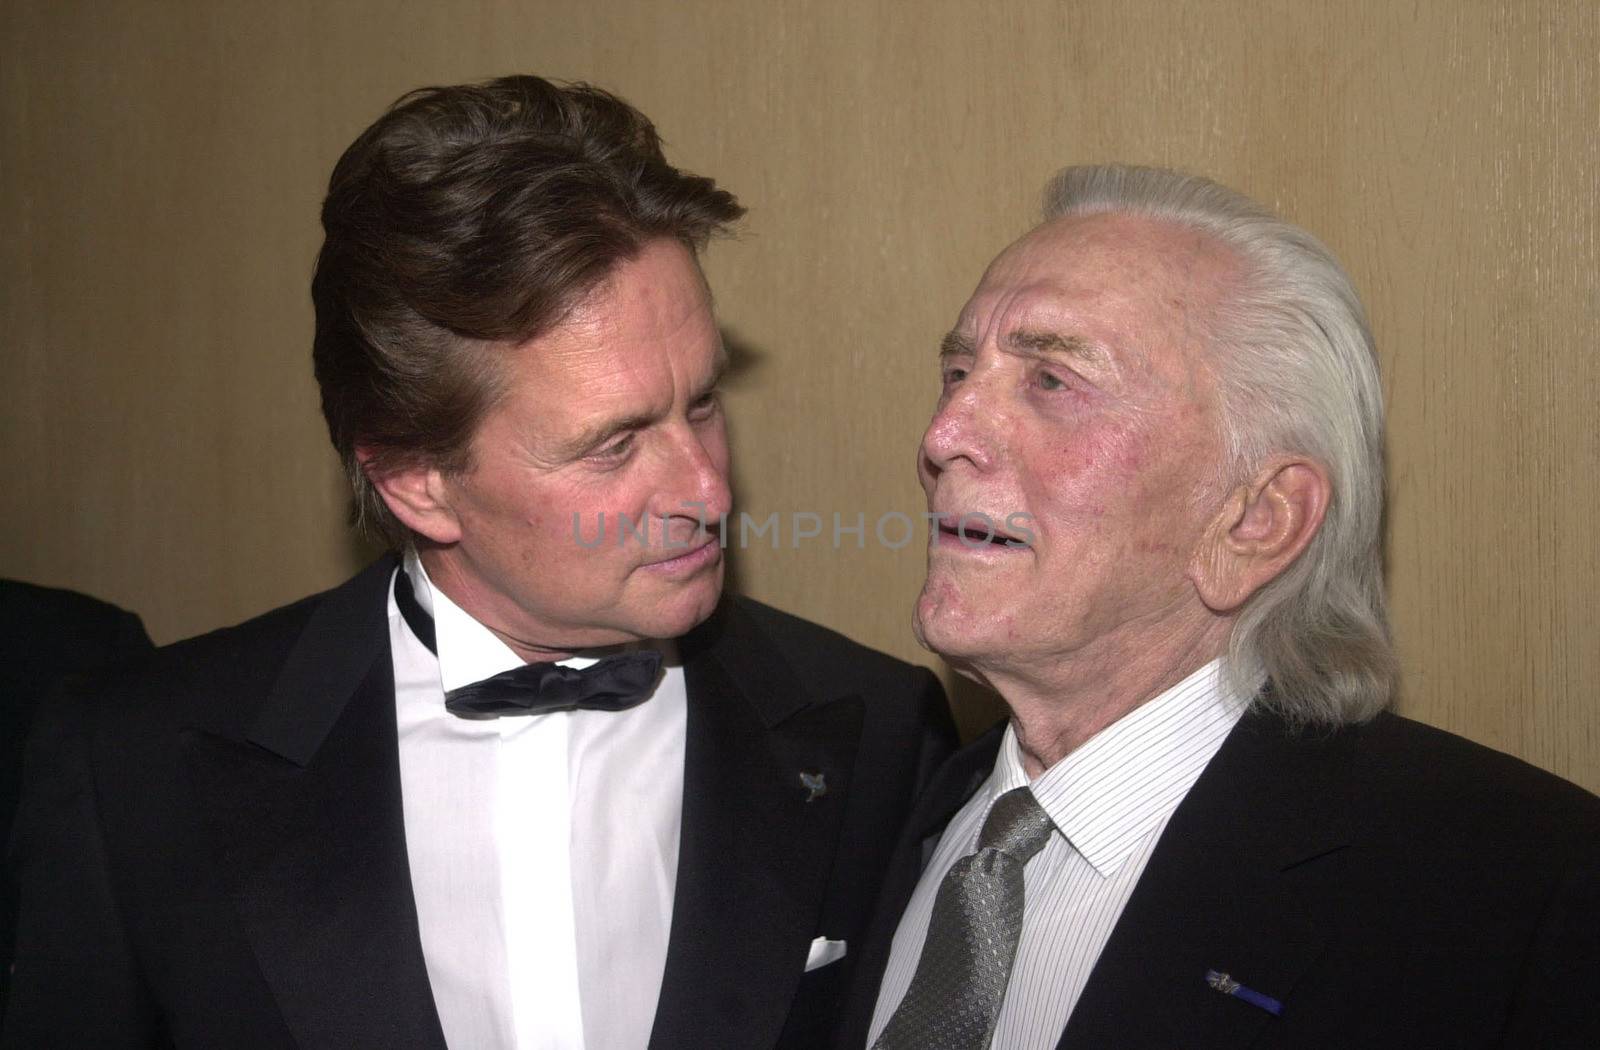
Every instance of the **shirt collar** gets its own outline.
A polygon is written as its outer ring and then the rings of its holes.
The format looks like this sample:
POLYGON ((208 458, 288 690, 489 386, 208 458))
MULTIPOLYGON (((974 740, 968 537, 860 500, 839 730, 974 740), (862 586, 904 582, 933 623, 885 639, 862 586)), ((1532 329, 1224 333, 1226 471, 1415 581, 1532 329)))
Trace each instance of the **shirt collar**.
POLYGON ((1012 788, 1028 786, 1064 837, 1102 877, 1110 877, 1149 834, 1171 815, 1247 708, 1249 700, 1229 687, 1218 659, 1206 664, 1173 686, 1117 720, 1030 782, 1023 768, 1014 726, 1007 728, 989 785, 991 801, 1012 788))
MULTIPOLYGON (((526 661, 488 628, 462 609, 434 585, 416 553, 408 549, 401 566, 410 579, 419 606, 432 617, 435 629, 435 641, 442 689, 446 692, 524 665, 526 661)), ((603 651, 595 655, 580 653, 554 662, 562 666, 582 669, 597 662, 603 651)), ((669 665, 676 662, 676 649, 669 643, 656 643, 669 665)))
POLYGON ((442 688, 446 692, 522 665, 525 661, 487 628, 470 616, 441 591, 435 588, 415 552, 407 552, 403 566, 410 579, 419 605, 432 616, 435 628, 435 640, 442 688))

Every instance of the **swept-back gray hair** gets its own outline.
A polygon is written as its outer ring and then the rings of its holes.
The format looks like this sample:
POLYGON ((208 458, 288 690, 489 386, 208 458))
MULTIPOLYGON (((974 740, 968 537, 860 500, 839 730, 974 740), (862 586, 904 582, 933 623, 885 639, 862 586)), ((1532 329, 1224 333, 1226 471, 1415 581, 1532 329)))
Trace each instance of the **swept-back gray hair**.
POLYGON ((1108 165, 1064 168, 1047 186, 1044 218, 1112 212, 1140 215, 1202 231, 1233 250, 1244 266, 1242 277, 1220 307, 1212 335, 1231 480, 1242 481, 1273 452, 1304 455, 1324 466, 1334 490, 1323 526, 1300 558, 1247 602, 1234 626, 1225 663, 1231 680, 1246 689, 1266 680, 1260 699, 1296 723, 1331 725, 1369 719, 1389 704, 1396 672, 1386 608, 1381 555, 1383 492, 1383 405, 1373 341, 1363 307, 1346 272, 1318 239, 1236 192, 1203 178, 1160 168, 1108 165))

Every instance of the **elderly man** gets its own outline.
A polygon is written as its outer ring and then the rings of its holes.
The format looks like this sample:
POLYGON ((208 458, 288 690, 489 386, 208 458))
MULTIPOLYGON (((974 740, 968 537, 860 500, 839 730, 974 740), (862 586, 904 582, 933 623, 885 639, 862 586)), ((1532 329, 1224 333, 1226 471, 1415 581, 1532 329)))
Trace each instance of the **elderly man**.
POLYGON ((1164 170, 1068 168, 1048 190, 1046 220, 994 261, 941 348, 942 394, 921 446, 920 477, 939 524, 915 618, 919 636, 961 672, 999 691, 1010 720, 950 763, 919 806, 889 882, 845 1043, 855 1050, 1272 1047, 1600 1046, 1600 799, 1514 760, 1385 712, 1394 675, 1380 570, 1382 403, 1370 334, 1349 279, 1317 240, 1220 185, 1164 170))
POLYGON ((54 712, 35 748, 33 784, 18 849, 24 904, 6 1046, 282 1048, 813 1048, 832 1040, 843 989, 894 841, 924 778, 953 748, 951 725, 934 677, 751 601, 722 600, 723 548, 713 523, 729 509, 728 452, 716 384, 725 358, 696 253, 742 211, 728 192, 667 165, 650 121, 615 97, 594 89, 513 76, 481 85, 413 92, 362 134, 338 162, 322 214, 326 235, 314 279, 316 369, 327 423, 366 517, 399 551, 333 591, 158 653, 145 671, 54 712))

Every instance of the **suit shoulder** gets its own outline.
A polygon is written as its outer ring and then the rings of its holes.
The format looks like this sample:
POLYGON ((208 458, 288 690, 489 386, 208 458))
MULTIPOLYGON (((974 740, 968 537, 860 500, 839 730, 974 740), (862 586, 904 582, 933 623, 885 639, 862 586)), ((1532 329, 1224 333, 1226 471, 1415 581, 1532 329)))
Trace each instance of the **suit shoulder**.
POLYGON ((1480 833, 1495 832, 1512 838, 1566 840, 1589 833, 1600 837, 1600 798, 1579 786, 1520 759, 1443 730, 1387 712, 1362 728, 1362 770, 1375 791, 1399 799, 1408 799, 1423 812, 1443 820, 1446 813, 1463 815, 1480 833))
POLYGON ((139 616, 110 603, 75 591, 6 579, 0 581, 0 630, 28 667, 52 671, 88 670, 137 655, 152 648, 139 616))
POLYGON ((1523 796, 1543 795, 1600 811, 1600 799, 1577 785, 1518 758, 1437 727, 1391 713, 1383 713, 1366 728, 1368 750, 1386 765, 1426 773, 1425 782, 1456 793, 1462 790, 1483 791, 1512 791, 1523 796))
POLYGON ((320 604, 333 592, 320 592, 232 625, 157 648, 132 671, 81 678, 73 692, 78 711, 72 715, 86 727, 91 724, 112 739, 135 738, 142 729, 161 731, 176 724, 198 724, 226 730, 245 719, 272 686, 290 652, 320 604))
POLYGON ((235 625, 215 630, 163 648, 153 669, 159 674, 181 675, 186 671, 201 670, 208 676, 227 675, 229 666, 241 661, 252 675, 258 674, 260 657, 282 659, 317 615, 326 610, 336 610, 333 623, 345 630, 350 623, 371 624, 379 618, 397 562, 393 556, 382 557, 343 583, 235 625))
POLYGON ((31 620, 43 619, 50 623, 83 625, 88 629, 108 629, 120 619, 132 615, 116 605, 74 590, 35 584, 13 579, 0 579, 0 623, 9 628, 27 626, 31 620))
POLYGON ((903 682, 909 677, 921 678, 933 674, 924 668, 863 645, 834 630, 749 598, 737 597, 732 600, 732 607, 769 638, 792 664, 819 673, 845 674, 868 680, 880 680, 884 683, 903 682))
POLYGON ((262 648, 276 648, 293 642, 326 592, 297 600, 239 623, 219 628, 164 646, 157 650, 157 658, 151 669, 173 673, 185 668, 225 665, 262 648))

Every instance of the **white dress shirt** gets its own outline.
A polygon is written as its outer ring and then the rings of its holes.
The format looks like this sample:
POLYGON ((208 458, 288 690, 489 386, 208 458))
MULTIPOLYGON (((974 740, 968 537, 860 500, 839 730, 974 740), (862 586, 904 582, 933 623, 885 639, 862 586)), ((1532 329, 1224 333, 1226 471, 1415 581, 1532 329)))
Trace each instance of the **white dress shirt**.
MULTIPOLYGON (((1017 952, 991 1045, 1006 1050, 1053 1050, 1122 911, 1171 816, 1245 710, 1248 701, 1227 689, 1216 660, 1110 725, 1040 775, 1030 788, 1055 825, 1046 846, 1024 868, 1024 917, 1017 952)), ((978 834, 994 800, 1008 791, 1028 784, 1013 726, 1007 728, 992 774, 950 822, 903 915, 894 940, 870 1030, 868 1045, 877 1038, 908 989, 922 950, 938 886, 955 861, 977 850, 978 834)))
MULTIPOLYGON (((404 563, 419 604, 435 618, 437 657, 409 630, 390 592, 389 626, 395 676, 401 786, 409 863, 426 967, 446 1043, 457 1050, 625 1050, 646 1047, 661 987, 672 915, 680 835, 686 715, 684 672, 669 647, 665 675, 650 700, 622 712, 582 711, 481 720, 458 718, 443 707, 444 692, 518 666, 524 660, 433 586, 414 554, 404 563)), ((584 667, 594 660, 576 656, 563 664, 584 667)))

